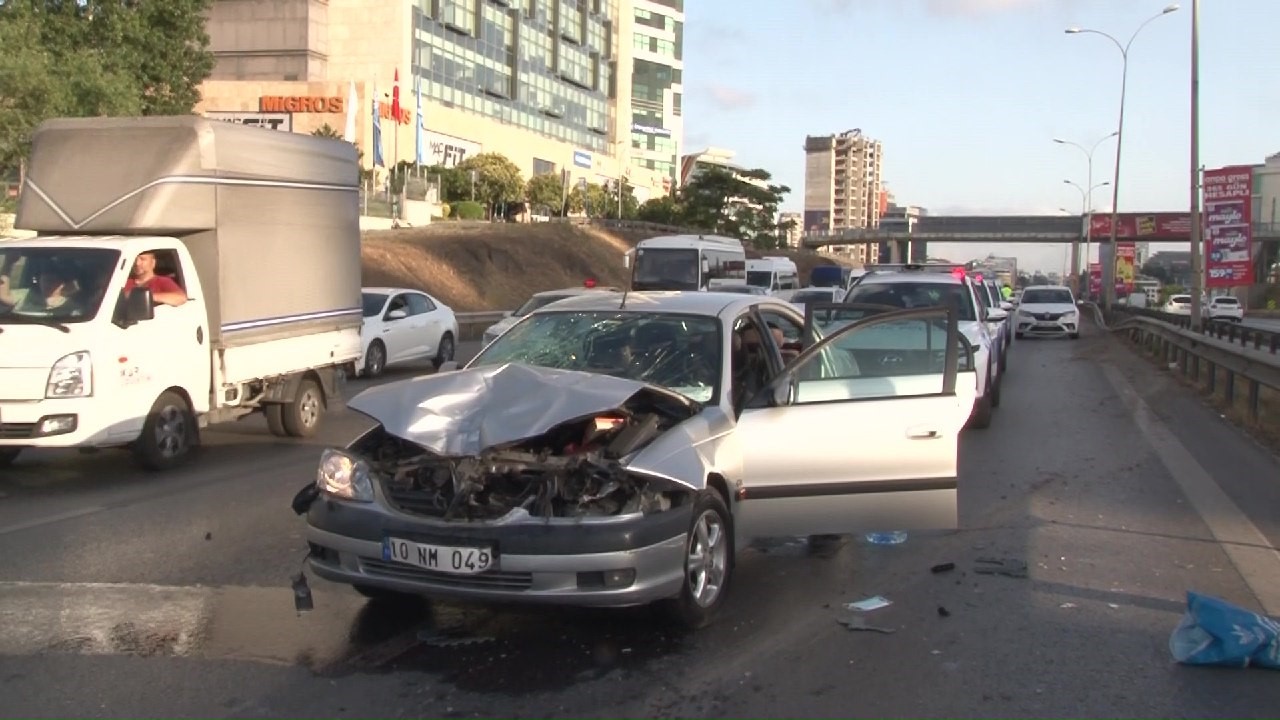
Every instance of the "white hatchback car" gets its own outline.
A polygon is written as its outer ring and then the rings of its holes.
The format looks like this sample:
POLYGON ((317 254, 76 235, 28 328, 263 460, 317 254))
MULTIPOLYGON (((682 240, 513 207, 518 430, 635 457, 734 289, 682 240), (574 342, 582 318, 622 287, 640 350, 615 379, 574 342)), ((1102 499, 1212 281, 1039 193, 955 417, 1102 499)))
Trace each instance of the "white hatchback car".
POLYGON ((1244 318, 1244 309, 1237 298, 1230 296, 1219 296, 1212 299, 1202 306, 1202 316, 1215 321, 1226 321, 1240 323, 1244 318))
POLYGON ((1173 315, 1191 315, 1192 296, 1185 294, 1177 294, 1169 297, 1167 301, 1160 309, 1162 312, 1173 315))
POLYGON ((430 359, 435 367, 454 359, 459 329, 456 317, 451 308, 425 292, 405 288, 369 287, 362 290, 363 318, 361 330, 362 356, 357 362, 358 374, 367 377, 377 377, 390 365, 430 359))
POLYGON ((1016 312, 1015 337, 1020 339, 1027 335, 1036 336, 1067 336, 1074 340, 1080 337, 1080 313, 1071 289, 1065 286, 1033 286, 1025 289, 1016 312))

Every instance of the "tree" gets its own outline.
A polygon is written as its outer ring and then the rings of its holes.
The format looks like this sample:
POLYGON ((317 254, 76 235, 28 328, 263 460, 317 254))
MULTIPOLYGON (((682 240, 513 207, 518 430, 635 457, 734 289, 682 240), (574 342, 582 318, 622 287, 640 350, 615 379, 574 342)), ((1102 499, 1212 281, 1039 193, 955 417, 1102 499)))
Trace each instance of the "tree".
POLYGON ((561 175, 557 172, 538 175, 530 178, 526 185, 526 199, 534 212, 545 211, 554 216, 560 216, 564 214, 564 207, 566 198, 561 175))
POLYGON ((642 221, 658 224, 673 225, 684 225, 683 208, 673 196, 662 196, 653 198, 640 205, 637 211, 637 218, 642 221))
POLYGON ((203 25, 211 0, 46 0, 42 2, 0 2, 0 134, 0 166, 16 166, 28 150, 31 131, 44 119, 60 117, 189 114, 199 100, 199 85, 211 73, 214 62, 203 25))
POLYGON ((690 226, 745 240, 762 249, 770 249, 777 244, 776 218, 779 206, 790 191, 788 187, 769 183, 772 175, 763 169, 737 171, 711 166, 699 173, 681 189, 679 199, 683 208, 682 217, 690 226))
POLYGON ((582 185, 575 186, 571 193, 570 202, 571 212, 585 212, 588 217, 599 218, 610 217, 611 212, 616 217, 616 211, 617 195, 611 196, 604 186, 592 183, 586 185, 584 190, 582 185), (614 209, 610 210, 611 202, 614 209))
POLYGON ((634 194, 634 186, 624 181, 613 181, 602 187, 605 193, 606 209, 602 214, 606 217, 611 217, 617 219, 635 219, 638 213, 639 203, 634 194), (619 214, 620 207, 619 198, 619 185, 621 185, 622 193, 621 214, 619 214))
POLYGON ((1141 274, 1154 278, 1160 281, 1162 285, 1172 284, 1173 279, 1167 268, 1164 265, 1148 261, 1141 267, 1141 274))
POLYGON ((501 154, 489 152, 471 156, 459 164, 457 168, 467 180, 469 197, 471 183, 470 172, 475 171, 474 191, 476 200, 485 204, 492 210, 501 204, 517 202, 523 199, 525 192, 525 183, 519 168, 509 159, 501 154))

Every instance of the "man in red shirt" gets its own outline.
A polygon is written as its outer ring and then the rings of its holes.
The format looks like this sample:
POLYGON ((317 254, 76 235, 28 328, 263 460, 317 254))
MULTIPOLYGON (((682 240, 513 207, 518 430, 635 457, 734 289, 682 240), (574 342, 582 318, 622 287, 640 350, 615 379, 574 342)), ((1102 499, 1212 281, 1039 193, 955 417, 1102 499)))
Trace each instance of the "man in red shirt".
POLYGON ((186 293, 173 279, 155 274, 156 259, 153 252, 143 252, 136 257, 132 274, 125 286, 125 291, 130 292, 136 287, 142 287, 151 290, 153 302, 178 307, 188 300, 186 293))

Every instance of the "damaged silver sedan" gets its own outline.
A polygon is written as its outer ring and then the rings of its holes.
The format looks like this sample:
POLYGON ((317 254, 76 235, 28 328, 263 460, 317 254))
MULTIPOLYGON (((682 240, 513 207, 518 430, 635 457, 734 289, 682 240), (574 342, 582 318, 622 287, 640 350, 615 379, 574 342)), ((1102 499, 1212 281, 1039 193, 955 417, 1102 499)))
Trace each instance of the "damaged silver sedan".
POLYGON ((956 527, 956 439, 971 409, 977 387, 953 313, 941 308, 881 313, 848 324, 807 322, 787 304, 772 298, 714 293, 632 293, 565 300, 533 313, 499 337, 462 369, 381 385, 354 397, 348 405, 378 422, 346 448, 325 450, 314 482, 295 500, 295 511, 306 514, 310 570, 323 578, 352 585, 364 595, 408 594, 481 600, 621 607, 663 600, 691 628, 707 624, 724 601, 738 547, 753 537, 956 527))

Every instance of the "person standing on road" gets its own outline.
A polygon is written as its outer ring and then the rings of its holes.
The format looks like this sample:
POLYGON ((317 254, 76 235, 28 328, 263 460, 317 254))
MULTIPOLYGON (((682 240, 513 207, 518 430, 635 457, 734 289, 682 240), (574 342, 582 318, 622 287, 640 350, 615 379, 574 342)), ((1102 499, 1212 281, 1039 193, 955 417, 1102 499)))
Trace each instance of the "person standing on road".
POLYGON ((137 287, 145 288, 151 291, 153 302, 178 307, 188 300, 185 291, 171 278, 155 274, 156 259, 154 252, 141 252, 135 259, 132 274, 125 286, 125 291, 130 292, 137 287))
POLYGON ((1006 283, 1001 285, 1001 296, 1004 301, 1009 301, 1012 297, 1013 293, 1013 289, 1006 283))

